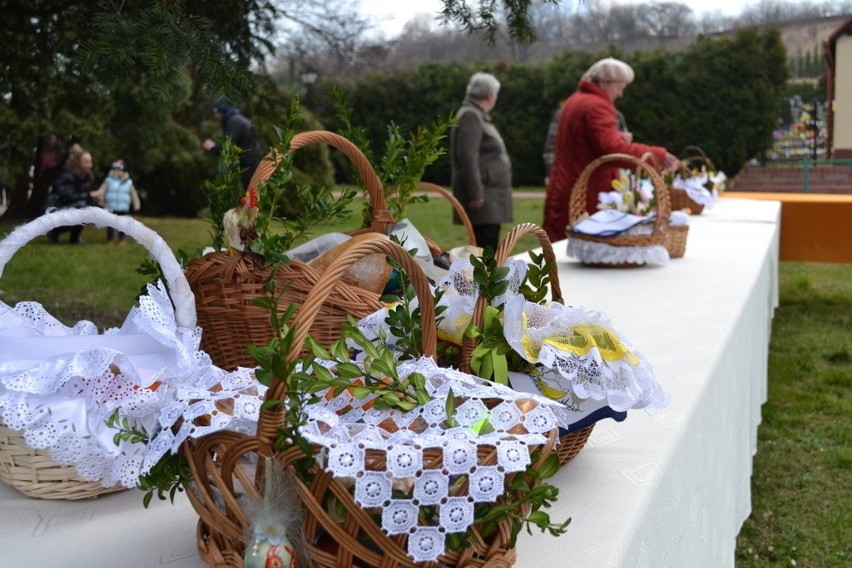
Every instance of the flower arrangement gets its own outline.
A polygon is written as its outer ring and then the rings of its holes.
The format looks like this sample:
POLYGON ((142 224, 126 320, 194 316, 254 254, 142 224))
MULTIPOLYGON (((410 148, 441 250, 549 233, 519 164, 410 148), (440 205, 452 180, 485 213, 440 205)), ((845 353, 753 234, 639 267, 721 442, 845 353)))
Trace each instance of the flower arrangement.
POLYGON ((619 177, 612 181, 612 191, 599 193, 598 210, 615 210, 635 215, 643 216, 649 214, 653 211, 655 203, 654 188, 650 179, 646 177, 641 177, 630 169, 622 168, 619 177))

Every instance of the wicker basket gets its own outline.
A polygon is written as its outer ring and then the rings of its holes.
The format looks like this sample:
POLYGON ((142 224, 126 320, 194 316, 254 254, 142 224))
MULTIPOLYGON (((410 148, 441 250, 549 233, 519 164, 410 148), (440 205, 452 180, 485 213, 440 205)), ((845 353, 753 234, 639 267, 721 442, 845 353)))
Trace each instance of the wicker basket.
MULTIPOLYGON (((681 154, 681 175, 690 176, 690 167, 694 165, 705 167, 711 171, 716 171, 715 165, 701 148, 697 146, 687 146, 681 154)), ((689 197, 688 193, 683 189, 670 188, 671 198, 671 207, 673 211, 684 210, 693 215, 698 215, 702 213, 705 208, 705 205, 696 201, 689 197)))
POLYGON ((62 499, 73 500, 94 498, 100 495, 126 489, 122 486, 104 487, 97 481, 88 481, 78 477, 75 466, 58 464, 51 459, 47 451, 29 448, 22 433, 0 425, 0 480, 30 497, 44 499, 62 499))
MULTIPOLYGON (((533 223, 526 223, 515 226, 502 241, 495 252, 495 260, 498 266, 502 266, 510 256, 517 243, 522 237, 529 236, 537 238, 541 246, 545 262, 554 262, 550 275, 551 299, 558 302, 562 302, 563 298, 555 261, 555 257, 551 243, 545 231, 533 223)), ((594 425, 590 425, 580 430, 574 431, 560 437, 559 443, 554 452, 559 456, 560 464, 564 465, 576 456, 585 445, 590 435, 594 425)), ((461 361, 460 368, 466 372, 471 372, 470 365, 472 354, 477 345, 477 340, 465 337, 462 347, 461 361)), ((481 327, 487 302, 486 298, 480 295, 477 299, 471 322, 476 326, 481 327)))
MULTIPOLYGON (((584 169, 571 191, 569 206, 569 226, 566 233, 569 239, 604 244, 614 247, 638 247, 665 246, 671 208, 670 196, 659 174, 653 166, 646 161, 627 154, 608 154, 593 161, 584 169), (650 235, 619 235, 608 237, 599 237, 576 232, 570 229, 586 212, 586 202, 587 186, 594 171, 602 165, 613 163, 631 165, 645 172, 653 183, 657 200, 657 215, 650 235)), ((608 263, 593 262, 580 259, 585 265, 612 268, 628 268, 642 266, 645 262, 618 262, 608 263)))
MULTIPOLYGON (((177 322, 183 327, 195 328, 195 308, 189 286, 171 250, 161 237, 140 223, 127 216, 117 216, 99 208, 60 210, 40 217, 31 222, 16 229, 0 243, 0 272, 16 251, 32 239, 45 234, 55 227, 92 223, 101 227, 108 226, 124 232, 144 246, 160 263, 166 276, 175 306, 177 322)), ((75 466, 58 464, 51 459, 47 451, 30 448, 22 433, 0 424, 0 479, 30 497, 46 499, 86 499, 125 489, 121 484, 106 488, 97 481, 88 481, 78 477, 75 466)))
MULTIPOLYGON (((273 446, 284 420, 281 404, 262 409, 256 437, 224 431, 187 441, 182 449, 189 462, 192 482, 186 493, 200 517, 197 534, 199 552, 205 562, 218 568, 242 566, 248 517, 244 508, 246 501, 259 500, 263 472, 250 464, 263 462, 258 457, 273 458, 286 468, 304 455, 300 449, 292 446, 277 451, 273 446)), ((348 488, 316 463, 312 468, 313 482, 309 486, 300 481, 294 482, 304 508, 304 522, 310 559, 316 568, 336 568, 352 566, 394 568, 416 566, 406 552, 406 535, 387 536, 364 509, 356 504, 348 488), (327 496, 333 496, 340 506, 331 515, 326 506, 327 496)), ((293 324, 297 331, 293 350, 298 351, 322 305, 335 293, 334 283, 350 264, 364 255, 380 253, 392 257, 407 272, 418 295, 423 316, 423 351, 427 356, 435 354, 436 332, 433 299, 426 278, 406 251, 386 238, 378 235, 352 247, 329 268, 302 304, 293 324)), ((449 551, 431 566, 508 567, 514 562, 515 552, 509 543, 510 527, 508 523, 493 534, 483 537, 475 528, 470 532, 471 547, 456 551, 449 551)), ((267 393, 266 400, 281 400, 284 396, 284 383, 276 380, 267 393)), ((543 447, 542 460, 549 456, 551 445, 543 447)), ((555 434, 551 432, 550 444, 555 443, 555 434)), ((437 451, 435 459, 442 459, 437 451)))
POLYGON ((666 248, 669 254, 670 258, 674 259, 683 257, 685 253, 689 228, 689 224, 683 225, 670 225, 666 233, 666 248))
MULTIPOLYGON (((216 365, 231 371, 239 366, 254 367, 254 361, 246 350, 246 345, 266 345, 274 333, 269 324, 267 311, 254 305, 254 299, 265 294, 264 287, 271 275, 271 269, 264 265, 262 258, 251 253, 230 254, 223 252, 214 252, 188 262, 186 276, 195 295, 199 326, 204 330, 201 348, 209 354, 216 365)), ((296 134, 291 143, 291 151, 316 143, 325 143, 341 151, 355 166, 366 186, 372 206, 371 226, 356 232, 386 232, 394 223, 386 207, 382 185, 363 153, 349 140, 331 132, 312 131, 296 134)), ((340 282, 315 319, 310 333, 321 343, 328 344, 338 337, 340 326, 350 314, 358 319, 381 308, 378 293, 340 282)), ((283 311, 291 303, 301 303, 320 278, 319 273, 306 264, 294 261, 279 268, 275 276, 278 290, 284 293, 280 306, 283 311)), ((271 176, 277 164, 275 159, 264 159, 260 163, 249 184, 254 187, 271 176)))

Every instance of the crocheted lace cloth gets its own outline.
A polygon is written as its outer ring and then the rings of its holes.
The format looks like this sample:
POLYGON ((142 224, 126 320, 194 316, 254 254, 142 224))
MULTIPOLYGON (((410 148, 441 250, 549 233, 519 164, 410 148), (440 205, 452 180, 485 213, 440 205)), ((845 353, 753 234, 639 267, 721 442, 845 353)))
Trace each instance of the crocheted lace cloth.
POLYGON ((531 465, 530 451, 545 442, 550 431, 565 424, 559 417, 559 404, 542 397, 518 392, 451 369, 439 367, 431 358, 399 363, 400 378, 416 371, 426 377, 426 388, 433 400, 409 412, 372 409, 373 398, 358 399, 345 391, 336 397, 305 408, 307 422, 300 430, 309 441, 322 447, 327 470, 353 487, 354 499, 363 508, 381 515, 381 526, 388 535, 408 534, 408 554, 417 562, 434 561, 444 552, 446 534, 466 532, 474 519, 474 508, 477 503, 494 502, 503 494, 507 474, 526 470, 531 465), (452 417, 446 416, 447 398, 452 393, 458 405, 452 417), (430 526, 421 526, 424 515, 431 521, 430 526))
POLYGON ((199 349, 201 330, 177 327, 173 306, 162 282, 148 286, 148 294, 139 298, 139 305, 131 309, 123 325, 100 334, 94 324, 84 320, 71 327, 64 326, 36 302, 20 302, 13 308, 0 301, 0 419, 8 428, 23 431, 25 440, 33 448, 46 449, 57 463, 75 465, 80 477, 109 487, 118 484, 134 488, 140 474, 144 474, 168 451, 176 451, 183 439, 223 428, 254 432, 263 392, 246 368, 229 374, 212 365, 208 355, 199 349), (147 433, 149 444, 112 440, 118 430, 105 424, 114 411, 134 429, 147 433), (208 415, 209 426, 199 427, 192 419, 208 415), (180 418, 185 420, 176 433, 172 431, 180 418), (216 402, 230 400, 227 406, 216 402))
MULTIPOLYGON (((605 243, 573 238, 572 239, 570 231, 568 235, 567 252, 568 256, 579 260, 584 263, 597 264, 638 264, 665 265, 670 261, 669 253, 663 245, 643 246, 615 246, 605 243)), ((654 231, 651 224, 641 224, 632 227, 620 235, 650 235, 654 231)))

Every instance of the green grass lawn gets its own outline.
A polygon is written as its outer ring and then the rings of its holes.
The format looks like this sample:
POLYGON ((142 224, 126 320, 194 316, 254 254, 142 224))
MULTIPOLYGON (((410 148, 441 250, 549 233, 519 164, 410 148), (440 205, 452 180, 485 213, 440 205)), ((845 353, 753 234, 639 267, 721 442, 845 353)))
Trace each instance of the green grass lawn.
POLYGON ((776 311, 770 348, 768 401, 763 409, 752 483, 753 511, 738 538, 737 567, 744 568, 795 566, 801 567, 838 568, 852 565, 852 366, 852 265, 827 265, 784 262, 780 269, 780 306, 776 311))
MULTIPOLYGON (((852 449, 850 423, 852 408, 852 265, 825 265, 785 262, 780 265, 781 303, 775 314, 769 361, 769 399, 763 410, 763 422, 759 431, 759 449, 754 461, 753 512, 739 536, 736 554, 738 568, 786 567, 790 566, 838 568, 852 565, 852 449)), ((101 327, 119 325, 147 278, 134 272, 148 253, 135 244, 117 246, 105 244, 104 230, 85 229, 83 246, 51 245, 42 237, 23 248, 10 262, 0 280, 4 301, 11 304, 21 300, 38 300, 66 324, 89 318, 101 327)), ((450 222, 450 206, 440 199, 411 208, 409 217, 420 230, 446 248, 464 243, 464 230, 450 222)), ((210 242, 205 221, 169 218, 139 218, 174 247, 191 253, 210 242)), ((515 200, 515 222, 541 222, 542 199, 519 198, 515 200)), ((339 231, 354 228, 358 223, 354 219, 349 226, 335 227, 339 231)), ((7 234, 10 224, 0 224, 0 234, 7 234)), ((530 241, 518 249, 536 245, 530 241)))

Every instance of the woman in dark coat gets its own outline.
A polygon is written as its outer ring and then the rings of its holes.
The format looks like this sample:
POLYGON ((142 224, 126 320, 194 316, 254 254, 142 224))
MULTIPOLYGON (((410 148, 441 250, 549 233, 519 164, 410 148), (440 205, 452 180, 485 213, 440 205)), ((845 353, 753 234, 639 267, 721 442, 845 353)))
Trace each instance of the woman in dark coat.
MULTIPOLYGON (((471 221, 478 246, 496 248, 499 242, 500 223, 513 221, 511 169, 511 163, 501 136, 491 121, 490 112, 495 106, 500 83, 494 76, 486 73, 475 73, 468 82, 464 102, 456 113, 457 121, 451 132, 450 147, 452 170, 452 187, 454 195, 464 207, 471 221)), ((454 213, 454 223, 461 223, 454 213)))
MULTIPOLYGON (((75 143, 71 148, 64 166, 56 176, 50 198, 50 205, 56 208, 81 208, 92 204, 93 192, 93 163, 91 154, 75 143)), ((52 243, 58 243, 60 234, 66 231, 70 232, 69 243, 77 244, 81 242, 80 237, 83 229, 82 225, 81 226, 60 227, 49 232, 48 236, 52 243)))
MULTIPOLYGON (((599 157, 614 153, 625 153, 639 158, 650 151, 667 172, 676 169, 678 160, 663 147, 634 143, 619 130, 614 102, 634 78, 634 72, 628 64, 613 58, 607 58, 594 63, 580 79, 577 90, 563 103, 557 130, 553 167, 550 173, 545 202, 543 227, 552 241, 564 240, 568 219, 568 209, 571 189, 586 166, 599 157)), ((586 210, 591 214, 597 211, 598 192, 611 190, 611 181, 618 177, 619 163, 611 166, 605 165, 595 170, 587 185, 586 210)))

